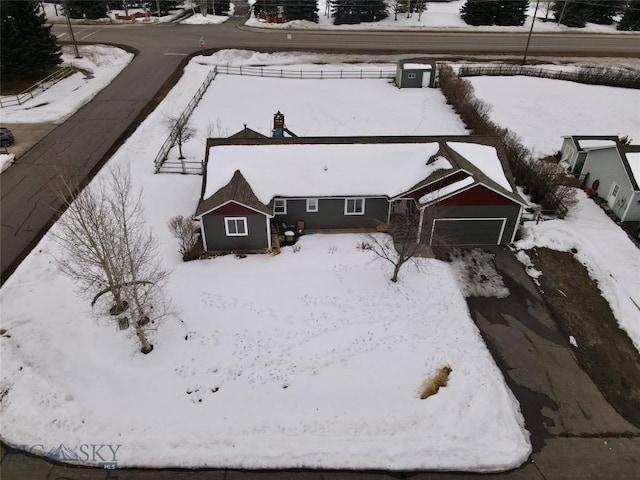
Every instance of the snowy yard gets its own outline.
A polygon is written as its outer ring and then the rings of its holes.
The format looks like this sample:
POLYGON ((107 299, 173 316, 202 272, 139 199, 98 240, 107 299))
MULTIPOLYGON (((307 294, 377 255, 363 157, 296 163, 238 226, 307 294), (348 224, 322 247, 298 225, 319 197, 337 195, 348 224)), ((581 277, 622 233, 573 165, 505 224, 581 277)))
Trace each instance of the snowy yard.
MULTIPOLYGON (((153 341, 155 349, 149 356, 140 355, 130 331, 120 333, 108 318, 98 316, 69 280, 59 272, 51 255, 57 248, 47 235, 0 290, 2 309, 2 370, 0 411, 3 441, 15 445, 43 444, 44 450, 90 443, 119 444, 118 465, 272 468, 296 467, 405 469, 498 470, 521 465, 531 450, 518 406, 471 321, 453 266, 423 258, 420 271, 405 269, 398 284, 389 283, 390 268, 356 248, 357 235, 310 235, 302 238, 300 252, 287 248, 278 256, 225 257, 183 264, 165 224, 172 215, 194 213, 202 184, 199 176, 153 175, 153 159, 165 137, 164 118, 183 109, 214 63, 284 65, 296 70, 316 68, 321 55, 226 51, 192 61, 175 87, 110 160, 111 164, 128 163, 137 185, 144 185, 143 201, 149 223, 158 238, 163 260, 173 270, 167 289, 179 312, 161 324, 153 341), (418 399, 421 382, 447 364, 452 368, 449 384, 427 400, 418 399)), ((244 124, 269 136, 273 113, 285 112, 288 129, 299 135, 412 135, 465 134, 465 128, 436 89, 399 91, 385 80, 284 80, 218 75, 192 116, 199 133, 184 149, 188 157, 202 159, 207 134, 234 134, 244 124)), ((568 219, 550 221, 528 228, 520 249, 537 244, 564 249, 576 246, 598 282, 614 272, 621 289, 611 282, 602 287, 616 314, 633 319, 630 301, 637 283, 638 258, 618 236, 617 227, 583 201, 568 219), (621 247, 633 261, 610 254, 597 256, 596 252, 612 242, 621 247)), ((558 127, 568 121, 549 88, 543 92, 557 114, 553 136, 560 143, 558 127)), ((377 65, 346 65, 346 58, 324 68, 373 68, 377 65)), ((567 127, 580 128, 583 117, 574 117, 567 127)))
POLYGON ((389 268, 374 259, 373 254, 356 250, 358 235, 314 235, 303 238, 299 253, 287 247, 280 256, 225 257, 179 265, 173 275, 170 292, 183 310, 180 319, 170 319, 159 329, 154 351, 146 357, 135 353, 123 334, 103 321, 96 324, 84 303, 79 303, 68 280, 60 278, 46 250, 52 247, 47 241, 2 291, 4 324, 12 338, 3 340, 3 388, 11 388, 2 404, 3 438, 21 444, 43 443, 48 447, 98 442, 123 444, 118 453, 119 465, 208 466, 256 468, 287 467, 495 470, 518 466, 531 451, 517 405, 473 323, 449 266, 436 260, 422 260, 422 273, 407 269, 399 285, 389 283, 389 268), (448 386, 427 400, 419 400, 420 384, 445 364, 452 368, 448 386), (26 310, 25 295, 37 295, 42 301, 26 310), (38 272, 32 281, 22 274, 38 272))
POLYGON ((563 135, 611 135, 628 136, 636 143, 640 142, 640 90, 592 85, 588 85, 566 81, 519 76, 511 77, 465 77, 472 83, 477 97, 492 106, 490 117, 496 123, 511 130, 521 137, 524 145, 537 155, 541 156, 552 155, 560 149, 563 135))

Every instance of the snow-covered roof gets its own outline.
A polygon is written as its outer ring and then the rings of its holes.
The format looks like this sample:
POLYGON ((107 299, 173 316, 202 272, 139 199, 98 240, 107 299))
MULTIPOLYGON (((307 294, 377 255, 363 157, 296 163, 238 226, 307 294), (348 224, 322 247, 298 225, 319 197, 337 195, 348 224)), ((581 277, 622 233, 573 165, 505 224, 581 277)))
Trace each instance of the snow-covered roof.
POLYGON ((578 147, 582 150, 592 148, 609 147, 616 146, 616 142, 614 140, 598 139, 581 139, 577 141, 578 147))
POLYGON ((428 64, 414 63, 405 63, 403 66, 404 69, 426 69, 430 70, 433 68, 432 65, 428 64))
POLYGON ((626 152, 625 154, 631 170, 633 176, 637 184, 640 184, 640 151, 635 152, 626 152))
POLYGON ((495 148, 491 146, 477 144, 473 143, 453 142, 447 142, 448 145, 477 168, 489 178, 502 187, 508 192, 514 191, 505 174, 502 163, 495 148))
POLYGON ((428 162, 439 150, 438 142, 421 143, 333 144, 224 145, 210 146, 204 198, 211 196, 229 183, 235 172, 239 170, 250 186, 258 200, 266 205, 275 197, 372 196, 376 195, 393 197, 405 192, 438 170, 454 168, 443 156, 428 162))
POLYGON ((422 204, 429 203, 444 197, 476 182, 473 177, 469 176, 461 180, 454 182, 439 189, 429 193, 423 196, 419 199, 419 203, 422 204))

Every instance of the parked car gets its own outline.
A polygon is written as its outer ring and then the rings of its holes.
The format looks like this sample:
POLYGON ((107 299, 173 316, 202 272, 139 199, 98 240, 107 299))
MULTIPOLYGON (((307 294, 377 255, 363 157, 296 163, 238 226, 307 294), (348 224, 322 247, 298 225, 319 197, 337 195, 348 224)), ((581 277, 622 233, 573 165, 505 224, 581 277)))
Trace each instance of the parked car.
POLYGON ((5 147, 13 145, 15 143, 15 139, 13 134, 8 128, 4 127, 0 127, 0 146, 5 147))

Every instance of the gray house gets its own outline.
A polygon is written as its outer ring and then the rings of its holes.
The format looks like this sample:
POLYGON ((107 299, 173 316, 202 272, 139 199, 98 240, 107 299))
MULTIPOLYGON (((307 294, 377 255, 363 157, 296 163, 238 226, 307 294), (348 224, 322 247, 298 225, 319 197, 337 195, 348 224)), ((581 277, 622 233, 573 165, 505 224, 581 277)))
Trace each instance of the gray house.
POLYGON ((419 88, 428 87, 435 88, 437 85, 437 73, 436 62, 430 59, 420 58, 418 59, 408 59, 398 61, 396 73, 396 85, 400 88, 419 88))
POLYGON ((586 150, 586 156, 580 172, 585 176, 584 185, 604 200, 607 206, 621 222, 634 221, 640 221, 640 145, 618 145, 592 148, 586 150))
POLYGON ((620 143, 618 136, 609 136, 583 135, 581 136, 574 135, 570 136, 564 136, 561 151, 561 156, 560 161, 566 163, 568 171, 576 175, 580 175, 585 161, 588 149, 592 148, 616 146, 620 143))
POLYGON ((194 217, 200 222, 205 251, 214 252, 268 252, 286 235, 315 232, 384 230, 398 214, 415 220, 415 241, 433 245, 494 245, 512 243, 525 202, 516 192, 498 137, 453 136, 449 137, 345 137, 247 138, 207 139, 205 170, 199 204, 194 217))

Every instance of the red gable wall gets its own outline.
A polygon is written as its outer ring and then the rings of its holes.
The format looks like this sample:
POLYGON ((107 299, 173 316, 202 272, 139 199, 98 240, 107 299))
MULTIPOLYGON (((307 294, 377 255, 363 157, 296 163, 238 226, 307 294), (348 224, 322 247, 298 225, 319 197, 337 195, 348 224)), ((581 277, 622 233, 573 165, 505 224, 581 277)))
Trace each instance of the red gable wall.
POLYGON ((463 192, 448 198, 437 203, 438 206, 478 206, 501 205, 510 205, 518 203, 501 195, 481 185, 478 185, 463 192))

